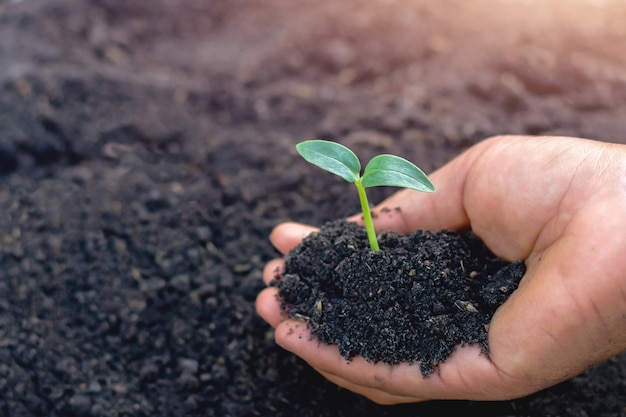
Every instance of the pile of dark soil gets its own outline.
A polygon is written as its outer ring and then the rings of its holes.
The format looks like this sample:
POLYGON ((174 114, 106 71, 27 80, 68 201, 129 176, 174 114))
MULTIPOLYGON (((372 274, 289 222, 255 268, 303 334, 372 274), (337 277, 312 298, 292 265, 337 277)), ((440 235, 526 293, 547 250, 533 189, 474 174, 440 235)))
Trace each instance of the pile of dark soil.
MULTIPOLYGON (((565 134, 625 143, 626 115, 626 9, 619 0, 551 2, 388 0, 223 0, 91 0, 0 0, 0 415, 10 417, 43 416, 416 416, 439 415, 527 416, 625 416, 626 399, 626 355, 618 356, 574 379, 523 399, 495 403, 448 401, 385 408, 328 383, 297 358, 274 345, 272 329, 254 312, 254 301, 262 285, 262 266, 277 254, 266 237, 280 221, 293 220, 317 225, 358 212, 358 198, 345 198, 345 182, 323 173, 315 176, 295 152, 295 142, 313 138, 337 139, 366 160, 382 151, 403 156, 430 172, 473 144, 493 134, 565 134)), ((381 187, 369 195, 375 203, 393 191, 381 187)))
POLYGON ((285 270, 275 283, 278 288, 282 307, 291 318, 305 321, 317 339, 327 344, 337 345, 341 354, 348 360, 358 355, 371 362, 400 363, 418 363, 424 376, 429 377, 436 365, 444 361, 458 345, 478 344, 484 354, 488 353, 487 329, 496 310, 516 288, 526 270, 523 261, 511 264, 499 259, 471 232, 460 234, 449 231, 420 231, 410 235, 399 235, 389 231, 380 236, 381 251, 371 252, 364 228, 342 220, 325 224, 319 231, 308 237, 286 257, 285 270))

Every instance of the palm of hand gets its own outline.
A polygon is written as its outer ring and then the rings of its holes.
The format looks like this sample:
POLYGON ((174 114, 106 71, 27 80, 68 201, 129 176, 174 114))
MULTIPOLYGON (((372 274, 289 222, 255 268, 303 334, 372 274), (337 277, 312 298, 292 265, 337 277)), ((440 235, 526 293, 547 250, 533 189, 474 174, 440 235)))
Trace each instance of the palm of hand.
MULTIPOLYGON (((331 381, 381 403, 395 403, 448 398, 489 400, 518 397, 548 386, 579 373, 589 366, 626 348, 626 277, 626 258, 622 254, 626 248, 626 234, 613 232, 626 230, 626 152, 623 147, 576 139, 511 137, 488 140, 474 147, 432 175, 437 191, 433 196, 403 190, 382 203, 381 207, 401 207, 401 214, 380 217, 376 228, 405 232, 417 229, 463 228, 469 225, 497 255, 510 260, 526 259, 528 270, 518 289, 494 316, 489 332, 490 354, 487 358, 475 347, 460 347, 431 377, 423 379, 417 367, 405 364, 395 366, 368 363, 358 357, 348 364, 333 346, 321 346, 309 339, 307 330, 295 322, 281 318, 274 289, 267 289, 258 296, 257 307, 261 315, 274 327, 276 342, 303 358, 331 381)), ((272 241, 285 254, 313 229, 286 223, 275 230, 272 241)), ((268 263, 264 276, 267 282, 283 261, 278 260, 268 263)))

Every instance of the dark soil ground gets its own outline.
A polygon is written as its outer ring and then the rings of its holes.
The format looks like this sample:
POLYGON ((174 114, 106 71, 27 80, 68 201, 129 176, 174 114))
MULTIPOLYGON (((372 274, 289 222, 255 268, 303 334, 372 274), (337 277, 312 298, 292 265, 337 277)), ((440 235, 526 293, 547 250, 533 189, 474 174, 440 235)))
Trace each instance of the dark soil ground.
MULTIPOLYGON (((204 0, 0 0, 0 416, 381 416, 473 415, 490 416, 626 416, 626 356, 620 355, 574 379, 520 400, 490 403, 457 401, 383 407, 329 384, 298 359, 274 345, 272 331, 253 311, 264 263, 277 255, 266 238, 273 225, 288 219, 317 225, 358 211, 358 200, 346 196, 345 182, 322 172, 317 175, 295 154, 294 143, 309 138, 336 139, 353 148, 363 160, 383 151, 404 156, 429 172, 483 138, 497 134, 564 134, 626 143, 626 7, 618 0, 527 1, 483 0, 321 0, 204 0)), ((369 197, 374 203, 392 191, 382 188, 369 197)))

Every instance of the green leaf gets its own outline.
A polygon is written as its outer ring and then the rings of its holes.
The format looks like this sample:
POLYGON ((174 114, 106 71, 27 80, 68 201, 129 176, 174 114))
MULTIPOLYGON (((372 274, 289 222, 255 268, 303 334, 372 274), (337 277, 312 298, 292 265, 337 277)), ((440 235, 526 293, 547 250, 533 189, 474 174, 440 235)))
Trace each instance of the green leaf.
POLYGON ((384 154, 373 157, 366 167, 361 181, 364 187, 383 186, 393 186, 405 188, 409 188, 425 192, 433 192, 435 188, 424 172, 412 163, 400 157, 384 154))
POLYGON ((360 174, 361 166, 358 158, 351 150, 344 146, 334 142, 319 140, 307 140, 296 145, 297 151, 304 159, 312 164, 341 177, 349 182, 354 182, 360 178, 360 174))

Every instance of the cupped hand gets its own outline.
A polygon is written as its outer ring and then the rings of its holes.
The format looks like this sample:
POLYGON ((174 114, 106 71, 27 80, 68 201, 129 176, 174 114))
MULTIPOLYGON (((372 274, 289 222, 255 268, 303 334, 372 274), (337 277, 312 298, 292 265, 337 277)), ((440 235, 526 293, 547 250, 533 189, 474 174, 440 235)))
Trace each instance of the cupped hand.
MULTIPOLYGON (((275 328, 276 343, 302 358, 328 379, 343 387, 385 404, 441 399, 499 400, 524 396, 569 378, 626 349, 626 146, 575 138, 510 136, 488 139, 474 146, 431 175, 436 191, 431 195, 409 190, 399 191, 377 206, 375 223, 378 231, 391 230, 402 233, 423 229, 436 230, 444 228, 458 230, 470 227, 496 255, 508 260, 526 260, 527 271, 516 291, 495 313, 489 331, 489 354, 484 356, 476 346, 461 346, 427 378, 423 378, 418 366, 408 364, 391 365, 370 363, 358 357, 348 362, 340 355, 336 346, 323 345, 311 336, 304 323, 287 319, 281 313, 274 288, 268 287, 257 298, 257 312, 275 328)), ((271 241, 284 255, 315 229, 302 224, 284 223, 272 232, 271 241)), ((284 266, 282 258, 267 263, 263 279, 269 283, 284 266)), ((350 220, 360 221, 357 215, 350 220)))

